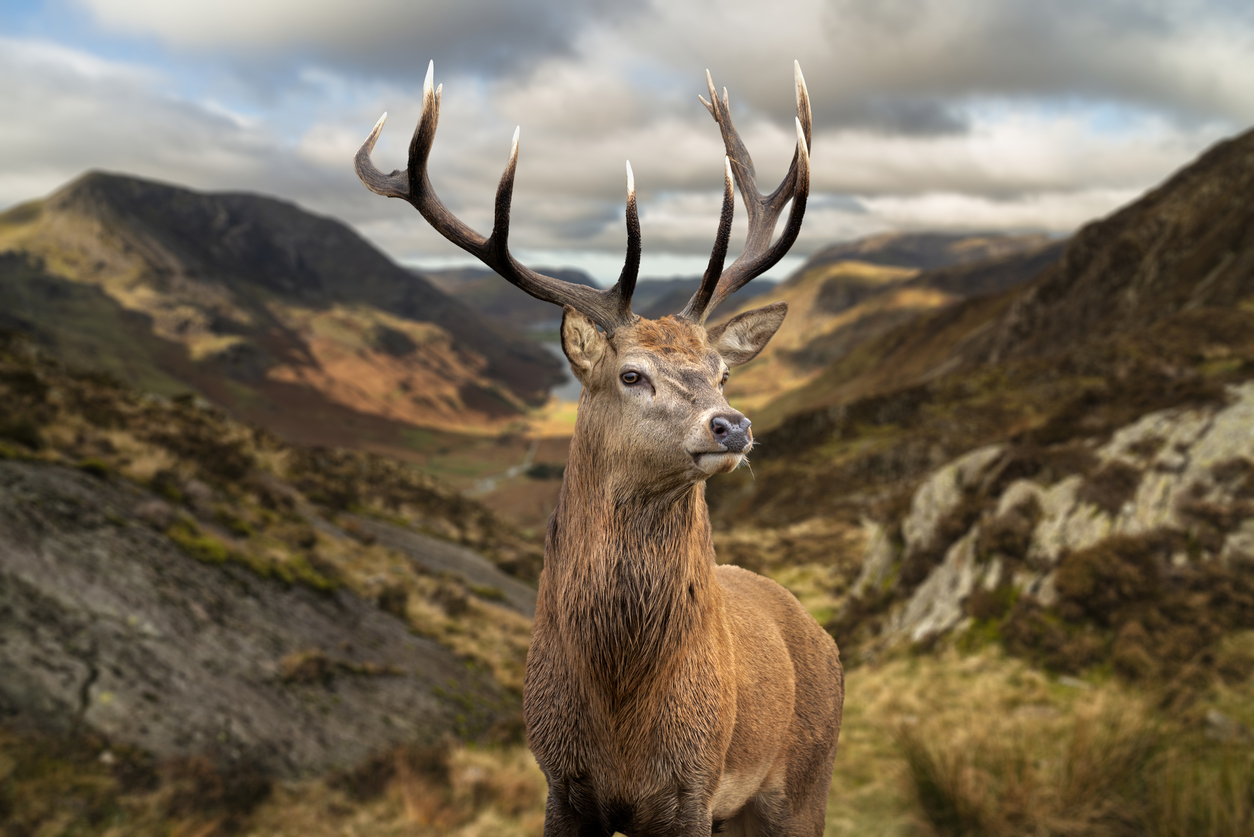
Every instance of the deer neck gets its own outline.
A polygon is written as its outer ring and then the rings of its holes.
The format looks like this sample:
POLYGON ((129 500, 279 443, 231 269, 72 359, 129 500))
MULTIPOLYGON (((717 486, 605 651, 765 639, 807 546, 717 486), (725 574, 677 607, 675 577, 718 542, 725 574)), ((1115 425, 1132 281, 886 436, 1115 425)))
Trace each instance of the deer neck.
POLYGON ((577 436, 572 444, 561 493, 548 529, 539 613, 556 630, 570 658, 613 691, 632 692, 645 680, 655 677, 695 645, 698 633, 711 630, 721 610, 721 596, 713 577, 714 553, 703 483, 671 486, 668 491, 633 492, 614 480, 615 470, 577 436))

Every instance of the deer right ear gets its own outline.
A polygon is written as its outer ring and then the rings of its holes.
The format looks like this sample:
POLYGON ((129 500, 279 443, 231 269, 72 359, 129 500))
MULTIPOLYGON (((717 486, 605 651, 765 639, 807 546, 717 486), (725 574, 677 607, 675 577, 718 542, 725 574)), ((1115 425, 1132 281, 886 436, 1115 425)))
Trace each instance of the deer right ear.
POLYGON ((723 358, 729 367, 739 366, 753 359, 766 345, 783 323, 788 307, 786 302, 778 302, 743 313, 722 324, 709 328, 707 334, 710 342, 723 358))
POLYGON ((563 308, 563 317, 561 329, 562 348, 570 364, 572 372, 582 385, 588 386, 588 377, 595 366, 605 353, 608 343, 606 336, 598 330, 595 324, 589 317, 566 304, 563 308))

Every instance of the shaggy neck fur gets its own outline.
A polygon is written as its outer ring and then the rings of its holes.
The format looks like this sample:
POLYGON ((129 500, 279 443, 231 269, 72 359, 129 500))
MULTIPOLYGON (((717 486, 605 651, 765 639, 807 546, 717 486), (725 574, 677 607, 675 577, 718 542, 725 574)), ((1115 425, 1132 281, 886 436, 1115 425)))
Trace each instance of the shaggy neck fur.
POLYGON ((584 670, 613 704, 643 698, 649 683, 667 682, 666 671, 681 662, 692 634, 707 629, 719 591, 713 579, 714 554, 703 483, 661 486, 655 481, 646 493, 612 477, 623 472, 597 461, 597 450, 576 430, 561 492, 546 538, 544 591, 541 606, 547 601, 562 601, 561 612, 549 613, 570 663, 584 670))

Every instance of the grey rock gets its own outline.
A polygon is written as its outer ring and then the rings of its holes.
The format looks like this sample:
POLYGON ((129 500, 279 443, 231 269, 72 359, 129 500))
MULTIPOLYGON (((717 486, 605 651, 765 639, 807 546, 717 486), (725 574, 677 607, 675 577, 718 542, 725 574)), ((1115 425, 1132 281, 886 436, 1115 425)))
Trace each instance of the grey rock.
MULTIPOLYGON (((1191 500, 1231 509, 1238 500, 1215 476, 1215 467, 1239 460, 1254 461, 1254 381, 1229 387, 1230 403, 1221 407, 1167 410, 1149 414, 1121 429, 1094 452, 1102 464, 1121 462, 1142 472, 1133 496, 1114 515, 1083 499, 1084 476, 1073 475, 1047 486, 1023 479, 1011 483, 985 512, 985 521, 1034 501, 1042 511, 1028 543, 1025 568, 1016 569, 1011 579, 1017 590, 1047 606, 1057 599, 1053 573, 1064 555, 1091 547, 1114 535, 1137 535, 1166 529, 1188 534, 1192 524, 1183 510, 1191 500)), ((973 550, 983 524, 977 522, 947 550, 945 558, 891 615, 885 625, 885 637, 915 640, 954 628, 963 622, 963 601, 980 584, 990 589, 1000 582, 1003 569, 997 560, 980 565, 973 550)), ((931 546, 940 521, 952 512, 1002 452, 1002 446, 979 448, 932 473, 917 489, 901 529, 905 555, 931 546)), ((889 584, 900 556, 879 525, 872 524, 862 570, 853 593, 889 584)), ((1229 530, 1215 559, 1254 566, 1254 518, 1246 518, 1229 530)), ((1172 559, 1180 564, 1194 559, 1183 552, 1172 559)))
POLYGON ((960 504, 965 490, 976 485, 987 469, 1003 453, 1003 446, 995 445, 975 450, 944 466, 929 476, 917 490, 912 500, 910 512, 902 524, 902 536, 907 554, 928 547, 934 538, 938 524, 960 504))
POLYGON ((0 460, 0 716, 22 716, 55 728, 78 726, 162 757, 198 754, 249 761, 280 775, 292 776, 350 765, 403 741, 433 741, 453 729, 468 705, 485 725, 511 706, 493 683, 471 671, 447 648, 410 632, 406 624, 345 591, 328 594, 264 579, 234 565, 212 566, 197 561, 138 519, 137 510, 153 498, 128 482, 99 480, 72 469, 0 460), (327 676, 311 682, 282 677, 283 661, 299 654, 321 655, 331 663, 327 676))
POLYGON ((913 594, 903 609, 889 623, 889 632, 907 634, 912 641, 917 642, 929 636, 945 632, 957 626, 965 617, 963 603, 975 588, 981 576, 993 570, 992 565, 982 567, 977 563, 974 546, 979 530, 974 528, 950 547, 942 564, 932 572, 913 594))
POLYGON ((429 571, 451 573, 464 579, 471 587, 499 592, 504 603, 530 618, 534 618, 537 593, 536 589, 503 572, 485 558, 472 550, 385 522, 356 515, 349 515, 359 528, 374 536, 381 545, 405 555, 429 571))

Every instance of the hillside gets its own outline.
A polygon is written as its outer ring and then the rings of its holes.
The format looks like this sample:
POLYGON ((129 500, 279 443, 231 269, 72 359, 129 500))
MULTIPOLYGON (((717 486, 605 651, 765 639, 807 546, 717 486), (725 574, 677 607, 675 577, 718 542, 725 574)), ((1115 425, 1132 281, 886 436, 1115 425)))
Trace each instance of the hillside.
POLYGON ((23 337, 4 334, 0 344, 0 610, 0 716, 9 728, 102 736, 116 752, 162 761, 193 758, 271 778, 346 769, 401 744, 434 743, 449 732, 471 739, 516 713, 540 550, 490 513, 408 467, 369 454, 290 447, 262 429, 240 424, 190 396, 168 401, 130 389, 101 373, 71 373, 23 337))
MULTIPOLYGON (((522 292, 488 269, 471 267, 442 270, 430 270, 420 273, 443 292, 460 301, 487 318, 516 332, 544 330, 555 331, 560 320, 560 310, 552 304, 534 298, 522 292)), ((643 277, 637 284, 632 300, 633 311, 648 318, 655 318, 681 311, 700 284, 700 277, 686 278, 654 279, 643 277)), ((597 286, 589 275, 580 270, 537 267, 539 272, 570 282, 592 286, 597 286)), ((775 283, 760 279, 738 292, 737 301, 752 298, 769 290, 775 283)))
POLYGON ((767 302, 787 301, 790 309, 784 326, 756 361, 735 372, 727 392, 743 407, 755 413, 755 427, 769 428, 800 406, 791 393, 804 387, 830 365, 861 345, 928 312, 971 297, 1000 292, 1030 279, 1059 257, 1063 245, 1040 236, 895 234, 883 235, 821 249, 783 283, 754 300, 742 302, 735 309, 718 313, 721 318, 767 302))
MULTIPOLYGON (((554 330, 561 317, 561 311, 559 307, 526 294, 487 268, 468 267, 442 270, 415 271, 448 296, 461 302, 485 318, 520 333, 546 326, 554 330)), ((538 267, 539 272, 573 283, 597 287, 592 278, 581 270, 538 267)))
POLYGON ((1010 234, 916 233, 890 232, 828 246, 812 255, 802 270, 843 261, 857 261, 880 265, 911 268, 927 271, 959 264, 984 261, 1046 246, 1050 242, 1049 237, 1041 234, 1010 234))
POLYGON ((1253 131, 1217 146, 1139 201, 1077 232, 1058 259, 1025 285, 939 308, 863 343, 772 406, 780 417, 754 457, 754 474, 711 486, 711 500, 729 543, 746 560, 775 563, 766 546, 787 537, 812 566, 798 577, 827 578, 833 632, 850 646, 937 641, 954 631, 979 633, 1057 670, 1074 671, 1102 663, 1137 681, 1199 665, 1203 682, 1222 658, 1217 650, 1231 633, 1254 628, 1254 583, 1247 564, 1254 516, 1245 476, 1254 465, 1249 399, 1254 366, 1254 209, 1245 197, 1254 182, 1253 131), (822 543, 842 543, 853 553, 821 561, 822 543))
POLYGON ((45 199, 16 207, 0 216, 0 324, 31 333, 68 360, 105 369, 134 384, 168 394, 194 390, 241 416, 302 442, 404 446, 406 432, 413 427, 474 430, 500 426, 543 398, 557 377, 558 363, 541 349, 522 339, 502 336, 474 312, 392 262, 339 222, 310 215, 294 205, 254 195, 201 193, 118 175, 91 173, 45 199))

